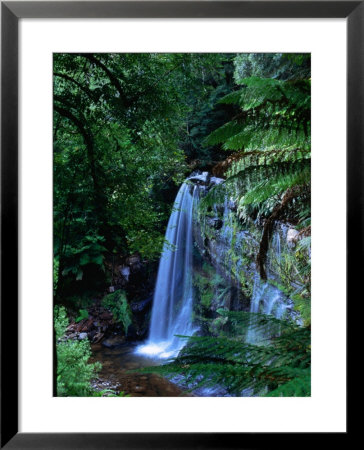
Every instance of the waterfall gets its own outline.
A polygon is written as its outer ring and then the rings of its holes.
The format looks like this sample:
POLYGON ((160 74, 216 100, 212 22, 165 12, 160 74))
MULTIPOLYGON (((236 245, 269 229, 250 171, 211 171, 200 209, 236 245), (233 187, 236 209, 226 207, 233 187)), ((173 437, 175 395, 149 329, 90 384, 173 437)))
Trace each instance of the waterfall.
MULTIPOLYGON (((272 315, 278 319, 282 319, 288 306, 288 302, 286 297, 280 290, 266 282, 260 280, 259 276, 256 272, 254 279, 254 282, 250 308, 250 312, 254 314, 259 313, 268 315, 272 315)), ((256 344, 264 339, 264 332, 258 332, 254 328, 254 317, 253 315, 247 330, 246 342, 252 344, 256 344)))
POLYGON ((174 335, 192 335, 195 331, 192 325, 193 290, 192 281, 192 262, 193 240, 192 225, 193 209, 198 193, 198 187, 184 182, 179 190, 175 200, 165 235, 165 242, 160 260, 153 302, 150 330, 148 341, 136 349, 138 353, 160 358, 168 358, 177 355, 179 351, 185 342, 174 335))

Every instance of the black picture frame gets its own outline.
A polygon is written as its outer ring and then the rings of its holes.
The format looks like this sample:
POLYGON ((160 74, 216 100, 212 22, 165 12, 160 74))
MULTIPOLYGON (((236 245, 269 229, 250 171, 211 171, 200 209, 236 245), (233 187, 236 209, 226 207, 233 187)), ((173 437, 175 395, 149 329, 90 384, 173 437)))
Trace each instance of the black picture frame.
MULTIPOLYGON (((21 18, 242 18, 347 18, 347 256, 347 305, 349 299, 354 300, 363 272, 363 190, 364 98, 364 1, 155 1, 105 1, 39 2, 5 1, 1 3, 1 218, 1 440, 1 448, 18 449, 134 449, 151 448, 156 449, 215 448, 266 448, 275 434, 265 433, 73 433, 56 434, 48 433, 18 433, 18 326, 17 322, 18 310, 18 155, 18 23, 21 18)), ((297 441, 297 434, 279 434, 280 446, 284 447, 293 440, 297 441)), ((311 433, 303 433, 299 440, 300 445, 307 443, 311 433)), ((337 433, 335 439, 338 443, 348 436, 349 426, 346 433, 337 433)), ((328 436, 322 433, 326 446, 328 436)), ((316 445, 319 436, 316 432, 316 445)))

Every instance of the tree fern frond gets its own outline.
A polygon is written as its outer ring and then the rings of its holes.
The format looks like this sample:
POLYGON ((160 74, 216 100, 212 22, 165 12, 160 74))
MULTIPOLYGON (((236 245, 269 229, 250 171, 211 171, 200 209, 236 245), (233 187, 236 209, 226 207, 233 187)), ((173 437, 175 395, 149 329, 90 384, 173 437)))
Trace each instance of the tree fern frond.
POLYGON ((272 178, 263 180, 241 198, 239 204, 240 207, 251 204, 258 204, 263 202, 269 198, 281 193, 285 191, 289 188, 296 185, 304 185, 310 183, 310 167, 304 167, 302 171, 302 168, 300 164, 299 167, 294 167, 291 172, 284 174, 279 174, 272 178))
POLYGON ((219 310, 220 314, 235 322, 240 320, 244 328, 254 326, 262 328, 269 334, 264 345, 255 345, 247 343, 242 336, 228 337, 194 336, 190 337, 178 336, 182 339, 186 339, 187 343, 176 358, 164 365, 153 367, 144 368, 142 372, 156 372, 169 377, 182 376, 184 384, 188 389, 194 390, 201 387, 224 387, 232 395, 245 395, 244 390, 251 390, 250 395, 289 396, 310 396, 310 328, 300 328, 291 322, 279 320, 273 317, 260 314, 249 315, 251 313, 219 310))
POLYGON ((281 149, 277 149, 261 151, 257 150, 245 153, 242 153, 240 159, 233 161, 231 166, 226 175, 228 180, 236 175, 243 174, 244 171, 253 166, 255 167, 260 166, 268 166, 282 162, 293 162, 305 159, 310 159, 311 156, 310 149, 295 148, 281 149))
POLYGON ((208 145, 214 145, 219 144, 225 142, 229 138, 240 132, 242 128, 242 126, 238 121, 234 120, 227 123, 218 128, 211 133, 206 139, 205 143, 208 145))

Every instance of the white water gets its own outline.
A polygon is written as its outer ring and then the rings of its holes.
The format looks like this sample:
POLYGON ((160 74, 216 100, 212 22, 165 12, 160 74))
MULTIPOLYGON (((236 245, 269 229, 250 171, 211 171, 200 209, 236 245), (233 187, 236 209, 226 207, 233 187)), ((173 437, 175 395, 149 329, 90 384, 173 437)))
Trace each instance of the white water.
POLYGON ((148 341, 136 349, 137 353, 159 358, 169 358, 177 355, 185 342, 174 335, 181 335, 190 336, 196 331, 192 325, 193 290, 192 283, 192 252, 193 248, 192 223, 194 201, 197 196, 197 187, 189 184, 183 183, 177 195, 168 224, 165 236, 166 242, 164 246, 159 266, 157 279, 153 302, 150 331, 148 341))
MULTIPOLYGON (((279 319, 283 319, 286 310, 288 306, 286 297, 281 291, 268 283, 261 281, 257 273, 254 280, 253 292, 251 300, 250 311, 252 313, 259 313, 273 316, 279 319)), ((252 317, 251 322, 248 328, 246 339, 246 342, 253 344, 257 344, 264 339, 264 332, 258 331, 254 328, 254 317, 252 317)))

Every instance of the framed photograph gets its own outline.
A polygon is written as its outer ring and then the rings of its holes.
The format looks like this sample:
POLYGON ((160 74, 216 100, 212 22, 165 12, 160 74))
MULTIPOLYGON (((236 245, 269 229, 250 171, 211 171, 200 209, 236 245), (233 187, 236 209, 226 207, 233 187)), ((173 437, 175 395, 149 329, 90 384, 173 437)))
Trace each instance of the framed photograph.
POLYGON ((362 244, 363 2, 213 1, 1 2, 1 207, 1 446, 7 448, 192 448, 262 447, 273 438, 309 440, 311 433, 347 438, 347 302, 359 286, 362 244))

